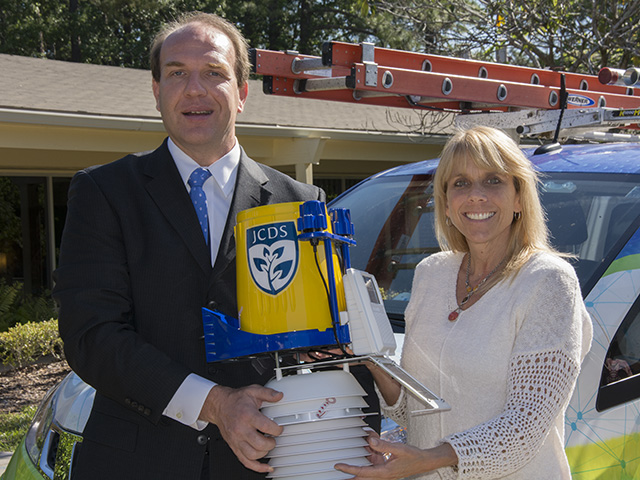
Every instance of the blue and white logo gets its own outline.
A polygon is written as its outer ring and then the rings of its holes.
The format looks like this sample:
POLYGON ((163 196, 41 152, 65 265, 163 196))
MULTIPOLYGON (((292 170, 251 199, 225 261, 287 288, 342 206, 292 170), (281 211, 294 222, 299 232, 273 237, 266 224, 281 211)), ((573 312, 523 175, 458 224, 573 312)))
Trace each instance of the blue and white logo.
POLYGON ((276 295, 285 289, 292 281, 298 268, 299 258, 299 251, 296 226, 294 222, 281 222, 254 227, 247 230, 247 253, 250 273, 256 285, 267 294, 276 295))
POLYGON ((595 101, 591 98, 587 96, 575 94, 570 94, 567 98, 567 104, 580 107, 590 107, 595 105, 595 101))

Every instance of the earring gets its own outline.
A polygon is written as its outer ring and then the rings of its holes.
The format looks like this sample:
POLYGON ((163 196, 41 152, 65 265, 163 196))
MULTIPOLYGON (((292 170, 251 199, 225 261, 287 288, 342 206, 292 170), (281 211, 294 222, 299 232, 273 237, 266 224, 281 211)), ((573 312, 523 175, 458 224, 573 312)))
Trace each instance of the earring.
POLYGON ((451 227, 452 224, 450 219, 447 215, 447 217, 445 217, 445 222, 446 226, 451 227))
POLYGON ((516 221, 520 220, 522 215, 521 212, 514 212, 513 218, 515 222, 516 221))

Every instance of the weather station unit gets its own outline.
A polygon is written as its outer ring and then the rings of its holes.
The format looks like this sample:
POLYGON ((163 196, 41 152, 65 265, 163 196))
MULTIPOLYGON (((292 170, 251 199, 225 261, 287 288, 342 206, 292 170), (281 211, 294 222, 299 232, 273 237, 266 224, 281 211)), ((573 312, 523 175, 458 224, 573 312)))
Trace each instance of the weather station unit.
POLYGON ((406 372, 391 359, 396 347, 394 336, 375 277, 366 272, 350 268, 349 246, 355 245, 354 230, 348 209, 327 210, 324 202, 308 201, 259 206, 239 213, 235 227, 238 304, 239 318, 232 318, 216 311, 203 308, 206 353, 208 362, 229 361, 240 358, 270 356, 275 360, 274 377, 266 386, 284 393, 281 402, 263 404, 261 411, 285 429, 276 439, 276 446, 267 456, 274 470, 267 478, 301 478, 317 480, 347 479, 352 476, 335 470, 334 465, 338 462, 369 466, 364 417, 373 413, 363 413, 366 392, 350 372, 350 365, 368 362, 376 365, 397 381, 425 406, 414 415, 450 410, 449 405, 406 372), (310 362, 319 351, 322 357, 310 362))

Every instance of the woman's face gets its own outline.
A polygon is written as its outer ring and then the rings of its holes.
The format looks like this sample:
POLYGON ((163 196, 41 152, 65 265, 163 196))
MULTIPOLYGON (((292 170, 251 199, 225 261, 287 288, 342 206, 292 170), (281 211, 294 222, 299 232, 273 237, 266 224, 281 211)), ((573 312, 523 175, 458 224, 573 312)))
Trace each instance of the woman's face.
POLYGON ((455 159, 452 173, 447 183, 447 195, 446 214, 454 225, 465 237, 471 249, 478 247, 483 251, 506 251, 509 235, 514 213, 521 210, 519 196, 515 189, 513 178, 509 175, 479 168, 471 161, 464 159, 455 159))

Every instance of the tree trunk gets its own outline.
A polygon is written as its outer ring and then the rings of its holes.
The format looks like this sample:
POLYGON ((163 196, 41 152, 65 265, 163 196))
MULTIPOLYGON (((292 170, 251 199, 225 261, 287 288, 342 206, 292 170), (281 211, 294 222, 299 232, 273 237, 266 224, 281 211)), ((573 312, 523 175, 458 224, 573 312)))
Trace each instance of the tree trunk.
POLYGON ((82 62, 81 54, 80 43, 80 38, 78 32, 78 0, 69 0, 69 10, 70 16, 69 29, 70 35, 71 57, 71 62, 82 62))

